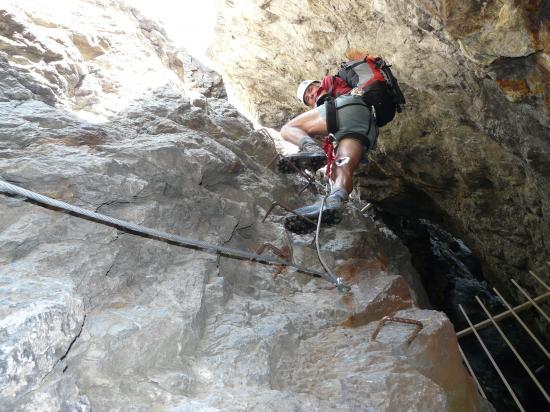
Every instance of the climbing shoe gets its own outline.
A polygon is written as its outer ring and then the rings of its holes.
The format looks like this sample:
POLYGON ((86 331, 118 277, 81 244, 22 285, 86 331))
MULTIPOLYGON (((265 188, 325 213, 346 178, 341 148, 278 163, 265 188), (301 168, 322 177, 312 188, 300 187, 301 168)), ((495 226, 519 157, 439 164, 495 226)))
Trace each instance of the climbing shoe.
MULTIPOLYGON (((284 225, 287 230, 299 234, 305 234, 316 230, 317 222, 321 206, 320 200, 318 203, 300 208, 295 211, 297 213, 292 213, 286 216, 284 220, 284 225), (303 219, 305 218, 310 220, 303 219)), ((336 225, 342 221, 345 207, 345 202, 341 197, 333 195, 329 195, 325 201, 322 215, 321 224, 328 226, 336 225)))
POLYGON ((291 173, 295 173, 299 170, 310 170, 315 171, 324 166, 327 160, 326 155, 320 146, 314 143, 307 142, 303 144, 298 153, 292 154, 281 158, 277 166, 279 171, 286 174, 291 173))

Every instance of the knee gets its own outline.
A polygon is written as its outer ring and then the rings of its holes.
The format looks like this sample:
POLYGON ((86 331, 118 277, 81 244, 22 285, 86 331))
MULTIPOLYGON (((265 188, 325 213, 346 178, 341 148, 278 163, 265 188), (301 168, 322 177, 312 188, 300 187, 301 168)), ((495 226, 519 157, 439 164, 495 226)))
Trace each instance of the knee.
POLYGON ((366 149, 365 145, 360 141, 354 138, 345 138, 339 141, 338 148, 338 156, 345 157, 350 157, 354 159, 358 158, 362 158, 364 153, 365 153, 366 149))
POLYGON ((290 127, 290 122, 285 123, 280 130, 280 134, 281 136, 284 140, 288 140, 289 132, 291 125, 290 127))
POLYGON ((278 133, 281 133, 281 137, 286 140, 287 140, 286 136, 288 135, 288 123, 285 123, 281 129, 282 130, 278 133))
POLYGON ((354 137, 343 137, 343 138, 339 140, 339 147, 346 150, 351 151, 353 151, 364 150, 365 146, 363 142, 358 138, 354 137))

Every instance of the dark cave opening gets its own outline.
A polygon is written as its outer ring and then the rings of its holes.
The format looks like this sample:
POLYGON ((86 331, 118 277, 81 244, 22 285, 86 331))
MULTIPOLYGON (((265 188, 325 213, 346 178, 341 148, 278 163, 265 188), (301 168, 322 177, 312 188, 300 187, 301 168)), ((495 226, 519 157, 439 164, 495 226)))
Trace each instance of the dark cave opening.
MULTIPOLYGON (((461 304, 474 324, 488 318, 474 297, 479 297, 492 315, 505 311, 506 307, 494 293, 490 284, 483 276, 481 262, 464 242, 434 223, 422 218, 401 216, 378 210, 376 214, 402 241, 410 250, 412 263, 419 274, 433 308, 445 312, 453 324, 457 332, 469 326, 457 305, 461 304)), ((548 402, 495 328, 491 326, 480 330, 479 334, 509 383, 522 406, 528 411, 546 410, 548 402)), ((470 334, 459 339, 459 343, 470 363, 487 397, 497 411, 519 410, 512 397, 474 335, 470 334)), ((497 323, 547 392, 550 392, 550 363, 545 355, 512 316, 497 323)), ((546 346, 548 344, 537 331, 532 330, 546 346)), ((528 310, 520 315, 524 320, 530 316, 528 310)))

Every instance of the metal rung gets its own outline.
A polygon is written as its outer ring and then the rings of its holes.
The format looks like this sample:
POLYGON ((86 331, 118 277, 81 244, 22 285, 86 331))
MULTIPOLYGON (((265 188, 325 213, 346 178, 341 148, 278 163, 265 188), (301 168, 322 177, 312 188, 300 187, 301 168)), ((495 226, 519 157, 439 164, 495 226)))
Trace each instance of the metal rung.
POLYGON ((459 344, 458 343, 458 348, 462 358, 470 374, 474 380, 477 386, 479 391, 483 398, 487 399, 487 398, 475 374, 468 360, 459 344))
POLYGON ((532 304, 546 320, 548 322, 550 322, 550 318, 544 312, 530 296, 527 292, 517 284, 514 279, 510 279, 511 281, 518 289, 532 304))
POLYGON ((548 402, 550 402, 550 398, 548 394, 544 389, 538 380, 531 371, 530 369, 523 359, 498 325, 490 313, 482 302, 477 295, 475 298, 485 313, 491 321, 493 325, 507 344, 533 381, 542 393, 548 402))
MULTIPOLYGON (((286 245, 281 248, 277 248, 277 247, 270 243, 266 242, 257 249, 255 253, 261 256, 265 250, 268 249, 272 251, 275 254, 283 259, 288 261, 293 262, 293 251, 291 246, 286 246, 286 245)), ((278 277, 285 269, 285 265, 278 265, 276 270, 272 275, 274 279, 278 277)))
POLYGON ((478 341, 481 345, 486 354, 489 358, 493 366, 496 370, 515 402, 519 409, 523 412, 525 412, 525 410, 517 398, 515 392, 514 392, 490 353, 478 333, 462 306, 460 303, 458 306, 466 320, 472 329, 478 341))
MULTIPOLYGON (((493 318, 498 321, 528 309, 532 306, 532 302, 529 301, 512 308, 507 303, 508 310, 500 313, 493 318)), ((472 326, 477 330, 479 330, 491 325, 490 319, 487 319, 472 326)), ((456 335, 458 339, 473 333, 473 329, 469 327, 458 332, 456 335)), ((550 291, 533 299, 534 302, 541 302, 545 300, 550 297, 550 291)), ((504 299, 500 298, 504 301, 504 299)))
POLYGON ((364 213, 371 209, 374 206, 370 203, 368 203, 359 211, 362 213, 364 213))
POLYGON ((293 213, 311 224, 315 226, 318 224, 314 221, 297 212, 297 211, 279 202, 273 202, 263 218, 261 222, 264 223, 267 218, 271 213, 276 206, 278 206, 282 208, 291 213, 293 213))
POLYGON ((419 333, 423 326, 422 322, 414 319, 410 319, 390 316, 384 316, 379 322, 378 326, 373 333, 371 337, 372 340, 375 340, 380 331, 384 325, 390 322, 402 323, 415 325, 416 327, 415 329, 407 339, 405 343, 410 344, 414 340, 419 333))
MULTIPOLYGON (((539 347, 550 360, 550 354, 535 335, 531 331, 527 326, 517 314, 517 311, 513 308, 511 306, 504 298, 496 288, 493 288, 493 290, 498 296, 509 310, 509 311, 515 318, 529 335, 532 339, 539 347)), ((497 321, 496 317, 493 318, 497 321)))
POLYGON ((549 291, 550 291, 550 287, 542 280, 532 271, 529 271, 529 273, 539 281, 539 283, 549 291))

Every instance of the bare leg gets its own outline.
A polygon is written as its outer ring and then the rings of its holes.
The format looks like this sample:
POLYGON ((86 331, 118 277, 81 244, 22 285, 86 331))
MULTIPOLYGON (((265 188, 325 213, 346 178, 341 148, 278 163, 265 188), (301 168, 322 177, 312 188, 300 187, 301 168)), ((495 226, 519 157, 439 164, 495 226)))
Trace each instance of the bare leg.
MULTIPOLYGON (((339 144, 337 154, 338 158, 349 157, 349 161, 341 166, 337 166, 334 173, 336 177, 334 188, 339 188, 344 190, 349 194, 353 188, 353 173, 360 162, 364 153, 363 144, 359 141, 352 138, 343 138, 339 144)), ((285 217, 285 228, 295 233, 303 234, 315 230, 316 225, 309 222, 302 218, 302 215, 312 220, 317 220, 322 206, 318 203, 297 209, 295 214, 290 214, 285 217)), ((347 197, 334 190, 327 199, 323 209, 322 218, 322 224, 331 225, 337 224, 342 220, 343 216, 344 203, 347 197)))
POLYGON ((335 185, 346 190, 349 195, 353 189, 353 174, 360 162, 363 156, 364 150, 363 145, 359 140, 352 138, 344 138, 339 142, 337 153, 337 158, 348 157, 350 160, 345 164, 341 166, 335 167, 335 185))
POLYGON ((278 162, 277 167, 280 173, 294 173, 298 170, 316 170, 326 164, 326 156, 322 149, 312 138, 314 135, 326 135, 327 133, 325 120, 320 115, 318 110, 314 109, 304 113, 296 117, 285 124, 281 130, 281 135, 283 139, 300 147, 300 152, 287 155, 278 162))
POLYGON ((325 119, 322 119, 317 109, 312 109, 294 118, 285 124, 281 130, 281 135, 283 139, 298 146, 301 139, 308 136, 311 137, 317 135, 328 135, 325 119))

